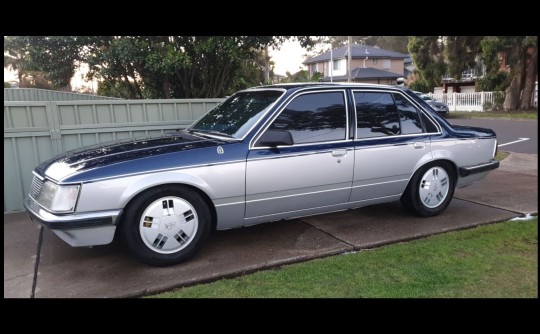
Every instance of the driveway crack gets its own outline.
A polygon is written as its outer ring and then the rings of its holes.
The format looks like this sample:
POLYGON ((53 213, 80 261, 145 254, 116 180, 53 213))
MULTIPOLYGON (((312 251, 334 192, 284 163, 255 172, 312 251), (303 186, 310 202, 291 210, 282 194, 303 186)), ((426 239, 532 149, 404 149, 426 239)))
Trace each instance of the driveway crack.
POLYGON ((329 236, 334 239, 347 245, 353 248, 352 249, 352 250, 356 250, 356 249, 355 245, 337 237, 334 235, 309 223, 300 218, 297 218, 298 220, 307 225, 329 236))
POLYGON ((43 238, 43 233, 44 229, 43 226, 40 226, 40 230, 37 249, 36 260, 34 270, 34 274, 32 286, 31 294, 30 298, 35 298, 35 291, 36 289, 38 272, 39 268, 41 251, 43 238))
POLYGON ((527 214, 521 211, 512 210, 510 209, 497 206, 484 203, 468 199, 466 199, 455 196, 454 198, 464 201, 489 207, 514 213, 519 214, 519 216, 523 217, 527 214))

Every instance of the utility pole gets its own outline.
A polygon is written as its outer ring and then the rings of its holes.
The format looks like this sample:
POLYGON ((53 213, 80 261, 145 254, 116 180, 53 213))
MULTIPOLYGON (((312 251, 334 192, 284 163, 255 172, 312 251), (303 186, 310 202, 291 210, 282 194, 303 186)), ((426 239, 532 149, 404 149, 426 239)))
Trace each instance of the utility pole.
POLYGON ((348 82, 351 82, 351 65, 352 57, 351 50, 352 36, 348 36, 348 59, 347 66, 348 78, 348 82))
POLYGON ((330 62, 329 67, 330 77, 330 81, 333 82, 333 49, 332 40, 330 40, 331 49, 330 50, 330 62))
POLYGON ((265 60, 265 64, 264 75, 265 85, 268 85, 269 83, 269 60, 270 58, 268 52, 268 44, 266 44, 265 47, 265 55, 264 53, 265 60))

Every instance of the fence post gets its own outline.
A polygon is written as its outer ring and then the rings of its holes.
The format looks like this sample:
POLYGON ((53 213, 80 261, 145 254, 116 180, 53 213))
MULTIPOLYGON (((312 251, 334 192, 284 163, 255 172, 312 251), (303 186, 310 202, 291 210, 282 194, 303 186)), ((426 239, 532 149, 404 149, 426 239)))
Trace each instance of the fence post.
POLYGON ((452 95, 452 102, 453 110, 451 111, 457 111, 457 96, 456 92, 453 92, 452 95))
POLYGON ((52 144, 53 152, 56 155, 62 153, 61 137, 59 117, 59 113, 58 106, 56 102, 46 102, 46 110, 49 126, 49 130, 52 144))
POLYGON ((485 97, 485 93, 483 90, 481 93, 481 96, 480 103, 482 113, 484 111, 485 97))

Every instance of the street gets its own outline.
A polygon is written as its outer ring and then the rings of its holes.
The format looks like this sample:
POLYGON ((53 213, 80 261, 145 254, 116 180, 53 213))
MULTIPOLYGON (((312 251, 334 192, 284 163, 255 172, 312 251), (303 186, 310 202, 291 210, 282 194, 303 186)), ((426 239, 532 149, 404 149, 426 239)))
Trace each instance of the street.
POLYGON ((497 133, 498 142, 500 146, 500 150, 521 153, 538 154, 538 120, 519 120, 497 119, 447 119, 451 124, 489 128, 493 129, 497 133), (528 140, 519 141, 520 138, 528 138, 528 140), (505 145, 506 143, 516 142, 511 144, 505 145))

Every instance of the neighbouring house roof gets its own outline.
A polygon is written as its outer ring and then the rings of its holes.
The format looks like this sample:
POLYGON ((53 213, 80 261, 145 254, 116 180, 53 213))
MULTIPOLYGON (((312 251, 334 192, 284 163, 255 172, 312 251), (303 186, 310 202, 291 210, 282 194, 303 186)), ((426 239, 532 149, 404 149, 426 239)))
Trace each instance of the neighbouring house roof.
MULTIPOLYGON (((409 57, 409 55, 392 51, 385 50, 377 47, 363 45, 351 44, 351 50, 352 58, 365 58, 366 56, 370 58, 383 58, 404 59, 409 57)), ((305 60, 303 64, 308 64, 326 61, 330 60, 330 50, 322 54, 305 60)), ((347 45, 340 47, 333 50, 332 59, 342 59, 348 57, 348 46, 347 45)))
MULTIPOLYGON (((354 81, 354 79, 396 79, 403 76, 403 74, 399 74, 386 71, 369 67, 365 68, 361 67, 357 67, 351 70, 351 77, 354 81)), ((347 75, 340 76, 333 76, 333 81, 340 81, 349 79, 347 75)), ((323 81, 330 81, 330 76, 323 78, 323 81)))
POLYGON ((413 60, 410 54, 409 55, 408 53, 407 58, 404 59, 404 63, 405 65, 409 65, 413 64, 413 60))

